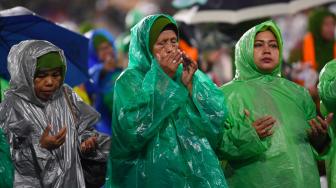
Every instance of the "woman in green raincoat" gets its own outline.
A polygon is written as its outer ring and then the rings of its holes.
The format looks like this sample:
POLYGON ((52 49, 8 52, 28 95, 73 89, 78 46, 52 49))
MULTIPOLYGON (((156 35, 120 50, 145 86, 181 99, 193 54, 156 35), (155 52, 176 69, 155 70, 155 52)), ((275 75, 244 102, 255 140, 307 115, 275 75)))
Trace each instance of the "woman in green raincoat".
MULTIPOLYGON (((320 81, 318 87, 319 95, 322 101, 321 110, 322 113, 329 112, 336 113, 336 60, 333 60, 328 63, 325 66, 322 70, 320 74, 320 81)), ((332 145, 332 149, 331 153, 326 160, 326 168, 328 179, 328 183, 330 188, 336 188, 336 152, 336 146, 334 142, 334 138, 336 129, 336 119, 334 118, 331 126, 330 127, 329 132, 332 138, 333 143, 332 145)))
POLYGON ((10 154, 10 150, 9 145, 4 134, 3 133, 2 129, 0 129, 0 187, 3 188, 12 188, 13 186, 14 170, 10 154))
POLYGON ((307 91, 300 86, 281 77, 280 72, 281 68, 282 40, 279 28, 273 21, 267 21, 252 28, 243 35, 236 45, 235 54, 236 74, 234 80, 220 88, 229 101, 228 106, 229 114, 225 124, 225 131, 223 135, 222 145, 218 149, 219 157, 228 160, 227 164, 224 168, 229 187, 238 188, 268 188, 272 187, 311 188, 320 187, 319 176, 315 161, 314 153, 309 141, 317 139, 321 142, 314 142, 314 146, 321 148, 328 142, 327 131, 328 122, 320 118, 316 121, 316 110, 313 102, 307 91))
POLYGON ((1 77, 0 75, 0 103, 4 98, 4 94, 5 90, 9 88, 9 86, 8 81, 2 78, 1 77))
POLYGON ((132 28, 128 67, 121 75, 116 82, 114 94, 114 99, 112 131, 112 141, 109 162, 109 166, 106 187, 121 187, 125 188, 144 187, 157 187, 161 188, 168 187, 227 187, 226 182, 217 157, 212 148, 217 147, 220 134, 220 127, 224 123, 226 112, 224 105, 224 96, 209 79, 206 75, 197 70, 197 63, 192 61, 178 49, 178 31, 175 21, 170 16, 159 14, 146 17, 132 28))

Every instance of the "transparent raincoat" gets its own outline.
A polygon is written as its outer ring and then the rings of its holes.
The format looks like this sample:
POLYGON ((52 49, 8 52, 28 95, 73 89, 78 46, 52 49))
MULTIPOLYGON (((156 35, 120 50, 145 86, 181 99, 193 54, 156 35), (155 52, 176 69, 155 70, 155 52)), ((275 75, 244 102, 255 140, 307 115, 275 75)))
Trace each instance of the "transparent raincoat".
POLYGON ((172 23, 176 25, 175 21, 170 17, 165 15, 152 15, 145 18, 132 28, 129 61, 129 66, 118 79, 115 86, 112 131, 112 140, 109 161, 109 167, 106 187, 120 187, 124 188, 145 187, 227 187, 219 162, 213 150, 218 144, 221 129, 226 113, 223 94, 208 77, 198 70, 193 77, 193 89, 191 97, 181 80, 182 65, 178 69, 174 78, 170 78, 162 69, 149 50, 149 32, 155 20, 161 16, 165 16, 170 19, 172 23))
POLYGON ((73 92, 69 86, 63 84, 54 94, 51 100, 44 102, 35 96, 33 82, 36 66, 36 59, 41 56, 49 52, 59 52, 65 62, 64 54, 60 49, 48 42, 31 40, 22 42, 12 47, 8 57, 8 67, 11 77, 9 90, 5 94, 5 98, 0 107, 0 126, 9 140, 11 155, 15 168, 14 187, 69 187, 73 188, 78 187, 82 188, 85 187, 84 177, 81 162, 81 158, 96 160, 106 160, 109 147, 109 137, 94 132, 92 126, 98 121, 99 115, 94 109, 87 105, 73 92), (62 146, 54 150, 48 150, 40 147, 39 141, 42 134, 48 125, 51 125, 51 134, 55 134, 63 127, 67 127, 66 140, 62 146), (79 150, 80 143, 87 138, 94 135, 97 135, 98 148, 94 155, 89 155, 81 154, 79 150), (69 103, 65 100, 68 95, 69 103))
MULTIPOLYGON (((332 137, 333 144, 332 142, 332 149, 330 153, 330 154, 326 160, 326 168, 328 179, 328 183, 330 188, 336 188, 336 153, 336 148, 334 137, 336 129, 336 94, 336 60, 332 60, 332 61, 325 65, 325 67, 321 70, 318 88, 320 98, 321 98, 322 102, 321 106, 325 107, 325 111, 334 113, 334 116, 331 127, 329 130, 330 135, 334 135, 332 137)), ((321 111, 323 111, 322 108, 321 111)))
POLYGON ((309 94, 305 89, 298 85, 281 77, 281 63, 269 74, 264 74, 260 72, 254 63, 254 40, 257 33, 268 29, 273 32, 278 42, 280 55, 282 55, 282 40, 280 30, 273 21, 267 21, 256 26, 247 31, 240 39, 236 45, 235 55, 236 73, 234 80, 221 87, 226 99, 231 102, 227 104, 229 113, 225 126, 226 128, 223 137, 222 145, 218 148, 219 157, 228 160, 225 170, 225 174, 229 186, 236 188, 272 188, 277 187, 306 188, 310 188, 320 187, 319 182, 319 176, 315 161, 313 149, 309 142, 307 131, 310 127, 307 120, 315 118, 315 106, 309 94), (277 120, 272 130, 274 135, 260 140, 252 124, 255 120, 266 115, 270 115, 277 120), (250 110, 250 117, 245 116, 244 109, 250 110))

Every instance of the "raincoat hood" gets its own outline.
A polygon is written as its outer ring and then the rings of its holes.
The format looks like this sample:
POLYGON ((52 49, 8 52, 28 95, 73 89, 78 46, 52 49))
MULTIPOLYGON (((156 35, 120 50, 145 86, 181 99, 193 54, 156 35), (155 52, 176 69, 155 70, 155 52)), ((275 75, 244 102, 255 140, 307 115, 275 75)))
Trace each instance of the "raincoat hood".
POLYGON ((152 54, 152 53, 149 46, 149 34, 154 22, 160 17, 164 17, 168 18, 171 22, 173 24, 177 27, 176 21, 170 16, 169 15, 161 14, 158 14, 154 15, 150 15, 144 18, 137 24, 131 29, 131 41, 129 49, 129 63, 128 67, 130 68, 134 68, 144 73, 148 71, 150 68, 152 63, 157 61, 156 60, 152 54))
POLYGON ((246 80, 251 79, 262 76, 267 74, 261 72, 257 67, 254 62, 254 44, 255 38, 258 32, 260 32, 268 30, 272 31, 272 32, 277 40, 279 48, 279 65, 274 69, 272 73, 266 75, 269 75, 279 77, 281 76, 282 52, 283 43, 280 30, 276 23, 272 21, 266 21, 250 29, 242 36, 238 42, 235 47, 235 63, 236 67, 235 80, 246 80))
MULTIPOLYGON (((36 70, 37 58, 50 52, 58 52, 61 56, 62 60, 64 63, 64 68, 63 72, 66 72, 66 59, 62 50, 51 43, 46 41, 40 40, 27 40, 13 46, 10 51, 8 57, 8 70, 11 76, 10 83, 9 93, 12 93, 22 98, 35 104, 39 105, 43 103, 35 94, 34 87, 34 75, 36 70)), ((60 90, 57 90, 53 97, 57 96, 60 90)), ((62 85, 64 81, 64 76, 61 84, 62 85)))
POLYGON ((323 22, 324 18, 330 16, 332 16, 335 20, 335 15, 326 9, 324 8, 320 8, 315 10, 309 15, 309 17, 308 30, 312 33, 315 38, 319 40, 322 40, 321 29, 323 22))
POLYGON ((95 36, 100 35, 104 36, 109 42, 112 46, 114 53, 114 57, 116 61, 117 59, 117 49, 115 46, 115 40, 112 34, 108 31, 105 29, 102 28, 98 29, 92 30, 86 33, 85 36, 89 38, 89 60, 88 67, 89 69, 93 67, 95 65, 100 63, 101 62, 98 57, 98 55, 94 46, 94 40, 95 36))
POLYGON ((336 78, 335 74, 336 70, 336 60, 333 60, 328 63, 325 66, 321 71, 320 74, 318 87, 319 95, 324 105, 328 112, 331 112, 336 113, 336 78))

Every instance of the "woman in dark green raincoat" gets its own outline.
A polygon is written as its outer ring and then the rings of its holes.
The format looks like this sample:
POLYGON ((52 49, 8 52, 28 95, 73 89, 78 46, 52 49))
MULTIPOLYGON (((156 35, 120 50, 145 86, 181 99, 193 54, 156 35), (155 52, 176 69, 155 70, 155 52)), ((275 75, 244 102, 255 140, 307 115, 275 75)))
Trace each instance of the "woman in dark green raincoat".
POLYGON ((282 40, 279 28, 273 21, 267 21, 252 28, 243 35, 236 45, 235 56, 236 72, 235 79, 221 88, 228 101, 228 108, 229 114, 225 124, 225 132, 223 136, 222 144, 218 149, 219 157, 228 160, 225 170, 225 174, 229 186, 235 188, 257 188, 284 187, 297 188, 320 187, 319 176, 315 161, 314 153, 309 140, 315 138, 323 138, 319 146, 328 141, 326 133, 327 121, 320 118, 318 122, 313 120, 316 116, 314 103, 306 90, 300 86, 281 77, 280 72, 281 68, 282 40))
POLYGON ((121 75, 116 82, 114 96, 114 101, 112 131, 112 142, 109 161, 109 167, 106 187, 121 187, 125 188, 144 187, 227 187, 223 173, 220 167, 219 162, 212 148, 216 148, 221 125, 223 124, 226 113, 223 94, 204 74, 197 70, 196 62, 191 61, 189 66, 185 60, 181 60, 182 56, 187 59, 177 48, 178 33, 176 23, 170 16, 160 14, 149 16, 145 18, 132 28, 128 67, 121 75))
POLYGON ((0 129, 0 187, 3 188, 12 188, 13 186, 14 169, 13 167, 11 158, 10 153, 9 145, 4 134, 3 133, 2 129, 0 129))
MULTIPOLYGON (((328 63, 325 66, 322 70, 320 74, 320 81, 318 87, 319 95, 322 101, 321 110, 322 114, 323 113, 329 112, 336 113, 336 60, 333 60, 328 63)), ((330 154, 326 160, 326 168, 328 179, 328 184, 330 188, 336 188, 336 162, 335 164, 336 156, 336 146, 334 142, 335 137, 336 125, 336 120, 335 115, 331 126, 331 129, 329 129, 329 132, 332 138, 332 149, 330 153, 330 154)))

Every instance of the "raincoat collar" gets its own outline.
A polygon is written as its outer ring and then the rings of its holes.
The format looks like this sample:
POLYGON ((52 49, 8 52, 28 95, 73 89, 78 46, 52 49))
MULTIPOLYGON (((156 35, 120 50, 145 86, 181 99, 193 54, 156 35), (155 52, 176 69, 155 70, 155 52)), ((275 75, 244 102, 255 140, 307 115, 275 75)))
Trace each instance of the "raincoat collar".
POLYGON ((235 63, 236 67, 235 80, 247 80, 265 76, 268 77, 270 76, 275 77, 281 77, 282 52, 283 45, 282 38, 280 30, 276 24, 276 23, 270 20, 255 26, 250 29, 242 36, 238 42, 235 47, 235 63), (265 30, 269 30, 273 32, 278 42, 279 50, 279 65, 274 69, 272 73, 268 74, 262 73, 257 67, 254 62, 254 45, 255 37, 257 33, 265 30))
MULTIPOLYGON (((11 77, 9 86, 10 87, 6 95, 15 95, 38 106, 43 106, 47 103, 41 100, 35 95, 34 86, 34 76, 36 68, 37 58, 41 56, 50 52, 59 52, 65 65, 64 66, 66 73, 66 59, 64 55, 62 50, 57 47, 49 42, 41 40, 27 40, 13 46, 10 51, 8 57, 8 70, 11 77)), ((60 95, 61 91, 59 90, 55 92, 52 100, 56 98, 60 95)), ((62 87, 64 80, 64 76, 61 85, 62 87)))

